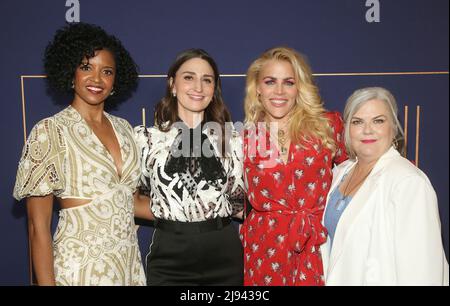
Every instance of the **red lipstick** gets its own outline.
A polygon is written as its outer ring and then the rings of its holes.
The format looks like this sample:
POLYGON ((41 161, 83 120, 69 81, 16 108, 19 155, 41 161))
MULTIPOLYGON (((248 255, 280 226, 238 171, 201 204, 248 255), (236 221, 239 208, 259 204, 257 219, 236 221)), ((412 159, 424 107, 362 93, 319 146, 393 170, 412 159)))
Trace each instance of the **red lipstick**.
POLYGON ((378 140, 368 139, 366 140, 361 140, 362 143, 366 144, 370 144, 375 142, 378 140))

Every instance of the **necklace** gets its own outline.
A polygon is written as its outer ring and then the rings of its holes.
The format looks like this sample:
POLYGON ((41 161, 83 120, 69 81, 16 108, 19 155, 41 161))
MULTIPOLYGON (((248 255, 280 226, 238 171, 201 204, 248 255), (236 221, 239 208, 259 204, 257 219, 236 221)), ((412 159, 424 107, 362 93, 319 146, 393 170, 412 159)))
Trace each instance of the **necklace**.
POLYGON ((277 137, 279 148, 280 146, 280 151, 282 155, 284 155, 288 153, 285 145, 287 140, 285 136, 286 136, 284 130, 280 129, 279 128, 277 135, 279 136, 277 137))
MULTIPOLYGON (((288 152, 288 150, 286 146, 287 139, 285 131, 282 129, 277 129, 277 141, 280 152, 281 155, 285 156, 288 152)), ((271 135, 270 130, 270 125, 267 121, 266 126, 266 128, 269 133, 269 135, 271 135)))
POLYGON ((355 185, 347 192, 347 190, 351 183, 353 179, 353 177, 356 171, 356 167, 359 165, 356 165, 354 170, 351 175, 347 184, 343 191, 342 196, 338 201, 335 206, 336 210, 341 210, 344 205, 346 200, 351 193, 364 182, 371 172, 373 168, 368 171, 368 173, 355 185))

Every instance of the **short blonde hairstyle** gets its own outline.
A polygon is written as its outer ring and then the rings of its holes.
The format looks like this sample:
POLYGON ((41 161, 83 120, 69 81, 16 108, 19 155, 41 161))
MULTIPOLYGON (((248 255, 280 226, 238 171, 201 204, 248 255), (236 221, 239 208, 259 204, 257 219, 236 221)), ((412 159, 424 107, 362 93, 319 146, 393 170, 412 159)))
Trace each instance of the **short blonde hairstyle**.
POLYGON ((335 153, 337 147, 329 121, 325 115, 326 112, 323 106, 318 87, 315 85, 310 67, 304 57, 293 49, 286 47, 276 47, 266 51, 250 65, 247 72, 246 85, 245 108, 245 124, 256 124, 265 120, 266 114, 264 108, 257 95, 257 85, 261 70, 268 61, 274 60, 285 61, 291 64, 294 71, 298 92, 295 105, 290 114, 290 119, 288 125, 289 134, 293 142, 308 141, 316 139, 320 140, 323 145, 335 153))
POLYGON ((371 100, 380 100, 386 103, 390 112, 390 118, 392 125, 394 137, 393 142, 397 144, 396 149, 402 154, 404 154, 404 136, 403 129, 397 117, 398 115, 398 107, 395 99, 391 92, 384 88, 380 87, 367 87, 355 91, 348 99, 346 103, 343 116, 345 127, 345 143, 349 158, 353 160, 356 158, 356 154, 352 148, 350 136, 350 128, 351 120, 355 113, 367 102, 371 100))

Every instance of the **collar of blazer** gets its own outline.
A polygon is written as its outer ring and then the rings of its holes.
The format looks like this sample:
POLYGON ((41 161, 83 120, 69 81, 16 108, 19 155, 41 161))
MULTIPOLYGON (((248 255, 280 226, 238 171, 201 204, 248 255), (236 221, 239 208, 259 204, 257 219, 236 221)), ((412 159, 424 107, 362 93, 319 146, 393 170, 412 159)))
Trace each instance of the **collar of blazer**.
MULTIPOLYGON (((382 173, 388 163, 394 158, 400 155, 397 150, 391 147, 386 153, 382 155, 375 165, 372 171, 355 195, 341 216, 335 234, 332 248, 328 263, 328 272, 331 272, 335 263, 336 263, 344 248, 347 237, 350 232, 355 220, 366 205, 364 204, 370 196, 373 190, 376 186, 382 173)), ((328 204, 328 199, 330 194, 342 179, 342 177, 356 165, 356 160, 353 161, 349 160, 336 167, 333 171, 333 180, 327 199, 327 206, 328 204)))

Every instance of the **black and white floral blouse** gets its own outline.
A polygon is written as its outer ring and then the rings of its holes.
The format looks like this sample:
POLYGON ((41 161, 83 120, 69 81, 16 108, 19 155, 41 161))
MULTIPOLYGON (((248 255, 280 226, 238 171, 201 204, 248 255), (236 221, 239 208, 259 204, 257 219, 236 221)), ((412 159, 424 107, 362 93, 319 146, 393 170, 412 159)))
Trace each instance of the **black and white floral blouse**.
POLYGON ((151 198, 151 210, 156 218, 175 221, 188 222, 195 222, 222 217, 226 217, 235 215, 243 210, 244 194, 242 150, 242 137, 234 131, 228 141, 228 149, 222 158, 218 151, 219 137, 206 125, 191 129, 183 132, 179 124, 174 125, 166 132, 161 131, 156 127, 147 128, 143 126, 135 127, 136 140, 141 152, 141 171, 140 190, 151 198), (192 142, 192 136, 196 131, 201 137, 201 147, 210 149, 210 154, 193 153, 199 140, 192 142), (191 154, 181 154, 181 151, 185 152, 187 146, 183 147, 185 143, 182 138, 190 134, 191 140, 188 149, 191 154))

